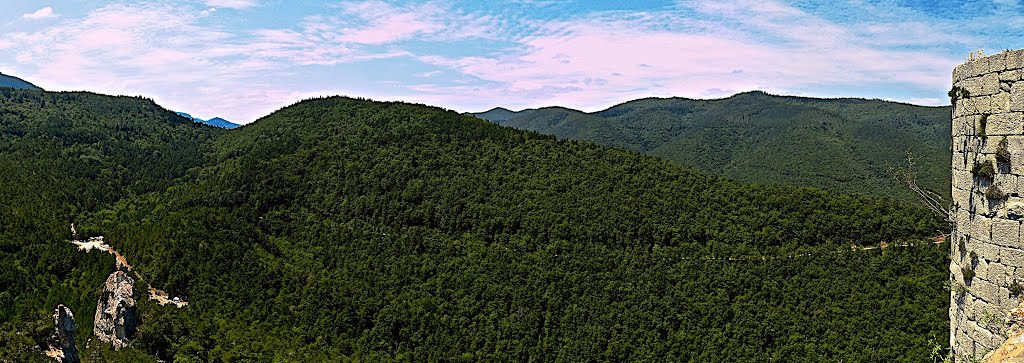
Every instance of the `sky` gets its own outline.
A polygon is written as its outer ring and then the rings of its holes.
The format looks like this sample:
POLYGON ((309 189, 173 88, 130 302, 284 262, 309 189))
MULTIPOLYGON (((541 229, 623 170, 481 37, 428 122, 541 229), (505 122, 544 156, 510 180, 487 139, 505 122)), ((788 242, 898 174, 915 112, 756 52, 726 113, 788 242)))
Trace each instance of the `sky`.
POLYGON ((1024 47, 1024 8, 1018 0, 973 1, 761 0, 682 1, 660 0, 608 1, 603 0, 405 1, 365 0, 348 1, 224 0, 103 1, 85 0, 47 1, 0 1, 0 73, 17 76, 50 91, 84 90, 107 94, 150 97, 164 107, 202 118, 221 117, 244 124, 303 99, 327 94, 430 104, 463 112, 483 111, 499 106, 515 110, 556 105, 594 112, 633 99, 648 97, 720 98, 751 90, 799 96, 877 98, 924 105, 944 105, 953 68, 978 48, 987 54, 1024 47))

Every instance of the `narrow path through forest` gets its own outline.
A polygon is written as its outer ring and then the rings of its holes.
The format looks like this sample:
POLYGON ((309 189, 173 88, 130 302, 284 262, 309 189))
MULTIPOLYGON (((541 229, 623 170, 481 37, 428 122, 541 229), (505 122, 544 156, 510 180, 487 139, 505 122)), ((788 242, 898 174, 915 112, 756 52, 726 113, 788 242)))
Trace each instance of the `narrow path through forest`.
MULTIPOLYGON (((104 242, 104 236, 91 237, 86 240, 72 240, 71 243, 77 246, 78 250, 88 252, 94 249, 102 252, 106 252, 114 255, 116 263, 116 268, 120 269, 123 268, 134 274, 137 279, 145 281, 134 269, 121 254, 112 247, 104 242)), ((182 300, 176 297, 172 298, 169 294, 161 290, 156 289, 151 285, 147 283, 149 300, 155 301, 160 305, 172 305, 181 308, 187 306, 188 302, 182 300)), ((74 235, 75 229, 72 223, 72 232, 74 235)))

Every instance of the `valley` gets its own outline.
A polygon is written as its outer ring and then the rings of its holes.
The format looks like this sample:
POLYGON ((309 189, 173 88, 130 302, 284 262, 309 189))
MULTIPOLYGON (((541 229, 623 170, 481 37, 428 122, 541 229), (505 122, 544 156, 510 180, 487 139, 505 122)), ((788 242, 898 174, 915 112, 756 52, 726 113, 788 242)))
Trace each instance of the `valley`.
MULTIPOLYGON (((234 131, 197 125, 142 98, 0 89, 0 185, 0 261, 11 268, 1 272, 0 357, 30 361, 44 356, 32 348, 52 330, 52 307, 62 303, 80 315, 93 309, 96 291, 115 265, 114 255, 77 252, 67 241, 67 225, 74 222, 81 237, 103 236, 144 281, 159 281, 165 290, 188 295, 188 307, 174 310, 148 300, 138 300, 139 330, 126 347, 116 351, 97 343, 80 348, 82 357, 121 361, 160 359, 212 361, 243 359, 400 361, 405 360, 582 360, 779 361, 863 360, 916 362, 929 357, 929 338, 949 331, 943 284, 948 278, 948 243, 930 243, 945 224, 922 207, 883 198, 828 192, 813 188, 747 184, 709 175, 636 152, 516 130, 435 107, 340 97, 314 98, 292 105, 234 131), (881 241, 907 241, 908 247, 852 251, 850 245, 873 245, 881 241)), ((76 332, 78 342, 87 341, 92 324, 85 318, 76 332)))

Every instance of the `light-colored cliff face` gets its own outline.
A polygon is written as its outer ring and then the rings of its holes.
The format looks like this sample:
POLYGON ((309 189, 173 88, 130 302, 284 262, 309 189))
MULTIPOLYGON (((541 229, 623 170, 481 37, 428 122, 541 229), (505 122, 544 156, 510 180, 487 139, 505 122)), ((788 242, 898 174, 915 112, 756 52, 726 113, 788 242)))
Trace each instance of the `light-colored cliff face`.
POLYGON ((122 271, 116 271, 107 278, 101 293, 97 306, 94 324, 94 333, 100 340, 111 343, 115 350, 125 347, 134 336, 137 325, 137 318, 135 306, 135 297, 134 280, 122 271))
POLYGON ((981 357, 999 347, 1010 336, 1011 313, 1021 299, 1024 286, 1024 244, 1021 239, 1021 223, 1024 218, 1024 79, 1024 49, 968 61, 954 69, 951 98, 955 98, 952 122, 952 207, 950 217, 954 224, 950 267, 951 302, 949 311, 951 322, 950 341, 954 356, 960 361, 981 357))
POLYGON ((61 363, 76 363, 80 362, 74 338, 75 326, 74 321, 74 317, 70 309, 63 305, 58 305, 54 312, 53 316, 55 328, 54 334, 49 338, 49 349, 44 353, 48 356, 61 363))

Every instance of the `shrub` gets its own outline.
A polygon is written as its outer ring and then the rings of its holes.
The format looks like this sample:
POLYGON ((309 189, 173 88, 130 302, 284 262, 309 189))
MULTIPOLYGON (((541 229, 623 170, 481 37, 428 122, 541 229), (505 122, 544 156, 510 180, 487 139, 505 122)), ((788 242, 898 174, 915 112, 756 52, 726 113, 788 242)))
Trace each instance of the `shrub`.
POLYGON ((974 166, 973 166, 971 171, 974 176, 980 179, 986 180, 990 182, 994 181, 995 170, 990 160, 987 160, 983 162, 975 162, 974 166))
POLYGON ((957 86, 953 86, 948 93, 952 105, 955 106, 955 102, 959 99, 969 97, 970 95, 968 91, 962 87, 957 86))
POLYGON ((1013 282, 1008 283, 1007 289, 1008 289, 1012 297, 1013 296, 1019 296, 1023 291, 1024 293, 1024 285, 1017 281, 1013 281, 1013 282))
POLYGON ((1007 195, 1000 190, 1000 189, 993 184, 986 189, 985 193, 985 197, 990 200, 995 201, 1006 199, 1007 195))
POLYGON ((970 252, 970 261, 972 265, 977 264, 978 260, 978 256, 979 257, 975 251, 971 251, 973 252, 970 252))
POLYGON ((979 118, 978 130, 977 134, 982 138, 986 138, 986 131, 987 121, 988 115, 984 114, 979 118))
POLYGON ((964 279, 965 282, 968 283, 972 280, 975 275, 975 273, 973 269, 964 267, 966 268, 961 269, 964 279))
POLYGON ((995 158, 997 162, 1002 163, 1010 163, 1010 154, 1007 148, 1008 144, 1006 136, 999 141, 995 154, 995 158))

